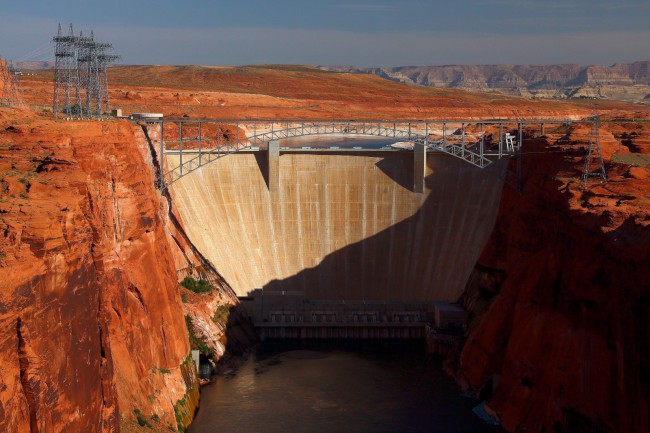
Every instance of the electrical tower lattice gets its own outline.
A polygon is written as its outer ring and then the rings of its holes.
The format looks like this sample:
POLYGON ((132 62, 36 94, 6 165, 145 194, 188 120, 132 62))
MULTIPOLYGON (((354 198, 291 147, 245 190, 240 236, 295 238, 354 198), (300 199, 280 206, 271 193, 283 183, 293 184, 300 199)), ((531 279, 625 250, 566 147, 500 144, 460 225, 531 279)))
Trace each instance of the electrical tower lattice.
POLYGON ((22 106, 22 96, 19 76, 20 74, 18 70, 13 65, 8 64, 4 59, 0 58, 0 75, 2 75, 3 89, 2 93, 0 96, 0 103, 12 107, 17 107, 22 106))
POLYGON ((607 177, 601 150, 599 129, 600 125, 600 119, 598 115, 592 116, 591 127, 589 138, 589 146, 584 165, 584 169, 582 177, 584 184, 584 189, 586 189, 590 178, 601 178, 603 183, 607 182, 607 177))
POLYGON ((53 112, 55 117, 62 113, 67 118, 100 118, 109 108, 107 69, 109 65, 118 61, 120 57, 111 53, 113 48, 111 44, 95 41, 93 32, 86 38, 81 31, 79 37, 75 35, 71 23, 67 36, 62 34, 60 23, 57 34, 53 39, 55 46, 55 66, 53 112))

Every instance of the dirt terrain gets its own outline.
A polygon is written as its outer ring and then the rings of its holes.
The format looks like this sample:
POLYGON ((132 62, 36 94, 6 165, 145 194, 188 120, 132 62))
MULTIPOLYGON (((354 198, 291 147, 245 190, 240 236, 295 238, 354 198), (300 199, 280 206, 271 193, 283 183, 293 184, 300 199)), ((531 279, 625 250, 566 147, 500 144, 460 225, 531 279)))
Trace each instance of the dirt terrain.
MULTIPOLYGON (((127 66, 109 68, 109 93, 112 107, 123 109, 124 114, 135 112, 161 112, 170 117, 188 116, 194 118, 296 119, 325 118, 349 119, 500 118, 574 118, 588 116, 594 108, 632 112, 644 108, 636 105, 609 101, 558 101, 530 100, 493 93, 470 92, 456 89, 436 89, 408 86, 369 75, 327 72, 312 67, 294 66, 203 67, 197 66, 127 66)), ((23 77, 22 84, 26 102, 39 111, 51 109, 53 71, 34 71, 36 75, 23 77)))

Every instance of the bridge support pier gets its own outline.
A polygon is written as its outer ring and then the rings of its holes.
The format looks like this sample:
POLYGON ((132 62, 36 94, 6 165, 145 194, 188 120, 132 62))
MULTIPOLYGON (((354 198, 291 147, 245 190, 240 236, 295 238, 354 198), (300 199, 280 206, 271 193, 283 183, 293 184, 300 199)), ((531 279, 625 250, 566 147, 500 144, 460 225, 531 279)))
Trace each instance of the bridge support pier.
POLYGON ((279 140, 271 140, 268 145, 268 184, 269 192, 274 193, 279 190, 279 149, 279 140))
POLYGON ((424 193, 425 185, 426 159, 426 146, 422 143, 417 143, 417 141, 414 145, 414 153, 413 188, 413 192, 421 194, 424 193))

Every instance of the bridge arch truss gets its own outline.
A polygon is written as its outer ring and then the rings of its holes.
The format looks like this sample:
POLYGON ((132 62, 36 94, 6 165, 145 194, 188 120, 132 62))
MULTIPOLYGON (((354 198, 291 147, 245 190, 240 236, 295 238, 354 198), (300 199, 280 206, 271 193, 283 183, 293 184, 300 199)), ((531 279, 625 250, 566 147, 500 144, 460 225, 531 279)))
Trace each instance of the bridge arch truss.
MULTIPOLYGON (((179 164, 166 170, 161 169, 162 174, 159 178, 159 186, 163 190, 183 177, 216 160, 238 152, 259 151, 271 142, 300 137, 338 135, 347 137, 356 136, 391 138, 401 142, 424 146, 425 151, 444 153, 460 159, 478 168, 485 168, 496 158, 520 155, 523 138, 523 128, 538 130, 542 136, 545 132, 545 126, 569 124, 576 120, 521 120, 501 119, 479 120, 437 120, 433 121, 407 120, 358 121, 352 120, 226 120, 204 119, 161 119, 149 122, 160 127, 159 145, 161 158, 161 167, 165 167, 163 155, 175 155, 179 157, 179 164), (486 129, 492 131, 488 135, 486 129)), ((291 151, 364 150, 356 147, 350 149, 328 148, 292 148, 282 147, 280 151, 291 151)), ((383 147, 382 151, 405 151, 404 148, 383 147)))

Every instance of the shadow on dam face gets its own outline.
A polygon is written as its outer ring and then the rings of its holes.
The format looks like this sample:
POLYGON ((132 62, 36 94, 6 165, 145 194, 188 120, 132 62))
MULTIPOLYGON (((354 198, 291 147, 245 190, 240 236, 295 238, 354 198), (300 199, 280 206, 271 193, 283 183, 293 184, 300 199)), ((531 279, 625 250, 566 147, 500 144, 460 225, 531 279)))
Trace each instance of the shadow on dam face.
MULTIPOLYGON (((222 158, 186 176, 173 185, 176 204, 188 234, 198 249, 213 263, 239 296, 246 296, 256 288, 272 291, 301 291, 307 299, 389 301, 455 301, 461 293, 494 225, 503 186, 500 174, 508 160, 497 161, 482 170, 449 155, 428 153, 424 195, 412 192, 413 176, 413 155, 408 152, 382 152, 345 154, 289 153, 280 156, 280 184, 277 193, 268 192, 266 169, 259 153, 240 153, 222 158)), ((172 166, 178 162, 168 155, 168 163, 172 166)))

